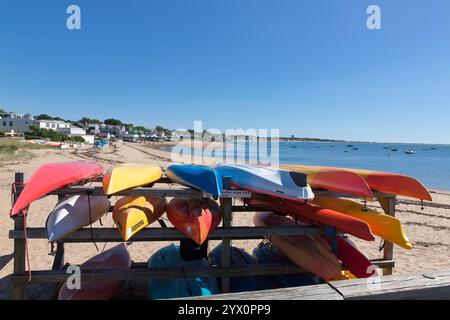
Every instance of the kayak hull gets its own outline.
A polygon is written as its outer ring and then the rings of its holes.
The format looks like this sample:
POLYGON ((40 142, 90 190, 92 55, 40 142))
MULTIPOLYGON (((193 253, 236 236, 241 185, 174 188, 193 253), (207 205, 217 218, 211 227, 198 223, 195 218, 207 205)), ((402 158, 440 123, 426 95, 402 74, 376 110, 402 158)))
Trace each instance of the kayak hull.
MULTIPOLYGON (((110 299, 116 295, 120 289, 123 281, 109 280, 104 280, 100 281, 81 281, 81 289, 69 289, 66 282, 59 291, 58 300, 106 300, 110 299)), ((123 243, 117 246, 103 252, 83 263, 80 267, 81 270, 119 269, 127 269, 131 267, 131 259, 126 247, 123 243)))
POLYGON ((150 224, 154 222, 162 216, 166 210, 167 204, 165 198, 148 196, 148 197, 141 196, 139 197, 123 197, 116 202, 113 212, 113 219, 124 241, 128 240, 136 233, 150 224))
POLYGON ((269 209, 270 210, 287 214, 297 218, 303 222, 310 223, 317 225, 323 225, 333 227, 340 231, 351 234, 362 239, 369 241, 375 240, 369 225, 365 222, 361 220, 333 210, 323 208, 319 206, 310 204, 302 204, 292 201, 279 199, 263 198, 251 198, 245 199, 245 203, 250 205, 269 209))
MULTIPOLYGON (((273 284, 269 277, 263 276, 244 276, 242 277, 234 277, 230 278, 230 292, 240 292, 260 290, 273 289, 273 284)), ((252 256, 242 249, 232 246, 230 253, 230 261, 232 266, 240 266, 256 264, 257 262, 252 256)), ((211 251, 209 255, 211 263, 214 265, 222 266, 222 245, 220 244, 211 251)), ((217 279, 220 281, 220 278, 217 279)))
POLYGON ((306 200, 314 198, 314 194, 308 184, 306 175, 301 173, 283 170, 277 170, 272 168, 242 164, 236 165, 231 165, 223 164, 215 167, 222 177, 230 177, 232 184, 237 187, 245 189, 251 192, 268 195, 276 197, 294 200, 306 200))
POLYGON ((215 229, 220 224, 222 216, 220 207, 216 202, 210 199, 182 198, 173 198, 167 207, 167 216, 170 222, 179 230, 200 245, 206 240, 211 231, 215 229))
POLYGON ((106 171, 103 178, 103 187, 105 194, 110 195, 128 189, 148 185, 158 180, 162 177, 162 171, 160 167, 155 165, 140 166, 136 165, 125 165, 111 168, 106 171))
POLYGON ((197 189, 202 190, 215 196, 220 196, 222 193, 223 184, 222 179, 218 172, 214 169, 206 166, 188 165, 170 165, 166 171, 166 175, 174 182, 179 184, 197 189))
POLYGON ((14 205, 11 211, 11 217, 15 216, 28 207, 33 202, 44 196, 50 192, 62 187, 80 184, 87 182, 96 178, 103 173, 103 167, 97 163, 78 161, 73 161, 69 162, 55 163, 45 164, 36 170, 25 185, 20 195, 14 205))
POLYGON ((315 198, 312 203, 319 205, 322 207, 338 211, 366 222, 370 227, 373 233, 374 234, 386 240, 396 244, 405 249, 412 249, 412 245, 408 239, 399 220, 394 217, 366 208, 358 203, 350 200, 342 199, 331 197, 320 196, 315 198))
MULTIPOLYGON (((306 271, 317 275, 326 281, 347 279, 341 273, 342 268, 340 262, 328 246, 324 246, 323 243, 317 241, 311 237, 306 235, 299 236, 271 236, 269 241, 284 255, 294 263, 306 271)), ((254 224, 257 226, 290 226, 295 225, 295 221, 289 218, 265 212, 261 212, 254 215, 254 224)))
POLYGON ((357 196, 364 198, 368 198, 372 199, 373 195, 371 189, 363 178, 357 174, 353 172, 338 169, 330 167, 322 167, 302 165, 281 165, 282 169, 300 172, 307 174, 308 182, 313 189, 324 189, 336 192, 340 192, 357 196))
POLYGON ((95 222, 108 212, 110 206, 110 202, 106 196, 90 196, 78 195, 60 200, 47 218, 46 225, 46 230, 48 241, 58 241, 81 228, 95 222))
MULTIPOLYGON (((184 297, 210 295, 219 293, 216 278, 212 277, 194 277, 192 278, 178 278, 158 279, 156 278, 148 280, 148 295, 149 299, 164 299, 184 297)), ((159 250, 149 258, 148 263, 148 268, 157 268, 159 269, 174 268, 208 267, 208 263, 206 259, 202 259, 190 261, 185 261, 181 259, 180 254, 179 247, 173 244, 170 245, 159 250)))

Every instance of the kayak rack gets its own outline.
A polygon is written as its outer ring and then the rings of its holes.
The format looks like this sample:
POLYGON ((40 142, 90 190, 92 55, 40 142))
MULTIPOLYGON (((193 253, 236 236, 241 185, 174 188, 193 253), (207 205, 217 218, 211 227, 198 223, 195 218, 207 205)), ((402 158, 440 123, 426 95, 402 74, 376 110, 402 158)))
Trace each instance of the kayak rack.
MULTIPOLYGON (((244 212, 267 211, 262 209, 243 205, 233 205, 233 198, 262 197, 248 192, 231 190, 229 179, 224 178, 224 196, 219 198, 222 211, 222 226, 215 229, 210 235, 209 240, 222 240, 222 261, 221 266, 216 266, 188 268, 147 268, 147 263, 141 262, 133 262, 132 267, 127 269, 82 270, 81 275, 81 280, 141 280, 151 278, 166 278, 196 276, 213 276, 221 278, 221 287, 223 292, 229 292, 229 282, 231 277, 282 274, 296 274, 306 272, 299 267, 292 264, 259 264, 244 266, 232 266, 230 262, 231 240, 236 239, 263 239, 275 235, 281 236, 304 235, 310 235, 320 233, 330 233, 330 228, 308 227, 262 227, 232 226, 232 212, 244 212)), ((56 243, 56 249, 51 270, 31 270, 31 281, 26 270, 26 240, 41 239, 46 239, 46 232, 44 227, 35 227, 27 228, 25 240, 24 219, 22 215, 14 216, 14 229, 9 231, 9 238, 14 240, 14 272, 11 278, 14 299, 24 299, 26 286, 29 282, 36 283, 62 283, 73 273, 67 272, 68 265, 64 261, 64 243, 124 242, 117 228, 94 228, 86 227, 69 235, 56 243)), ((175 188, 159 188, 160 184, 175 184, 167 178, 163 177, 151 186, 132 189, 119 192, 113 196, 142 196, 183 197, 209 197, 209 195, 197 190, 179 187, 175 188)), ((133 236, 131 242, 154 241, 177 241, 188 238, 175 228, 146 227, 133 236)), ((104 195, 102 186, 72 186, 55 190, 47 195, 56 195, 60 198, 69 195, 104 195)), ((383 275, 390 275, 395 264, 393 257, 393 244, 385 241, 383 249, 383 257, 371 260, 373 264, 383 269, 383 275)), ((395 216, 396 196, 387 194, 373 193, 379 200, 386 214, 395 216)), ((23 189, 24 173, 15 173, 15 191, 12 196, 15 202, 23 189)), ((323 192, 329 195, 339 195, 330 191, 315 191, 316 195, 323 192)), ((338 194, 341 196, 352 197, 349 195, 338 194)))

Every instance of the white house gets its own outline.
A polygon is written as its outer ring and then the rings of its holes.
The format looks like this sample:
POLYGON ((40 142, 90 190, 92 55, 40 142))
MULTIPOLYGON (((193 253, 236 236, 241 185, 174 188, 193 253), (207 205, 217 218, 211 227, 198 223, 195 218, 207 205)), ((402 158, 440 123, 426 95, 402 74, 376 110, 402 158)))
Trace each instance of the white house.
POLYGON ((4 113, 0 114, 0 130, 6 132, 10 132, 12 131, 17 132, 28 132, 31 125, 36 125, 39 123, 29 114, 4 113))

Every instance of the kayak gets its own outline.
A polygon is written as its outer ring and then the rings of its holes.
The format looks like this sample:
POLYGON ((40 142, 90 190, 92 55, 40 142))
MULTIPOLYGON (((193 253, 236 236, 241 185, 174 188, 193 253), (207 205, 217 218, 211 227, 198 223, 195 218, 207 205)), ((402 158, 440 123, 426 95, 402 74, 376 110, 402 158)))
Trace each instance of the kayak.
MULTIPOLYGON (((260 290, 273 289, 273 283, 269 277, 265 276, 243 276, 239 277, 234 277, 230 278, 230 292, 240 292, 260 290)), ((252 256, 242 249, 232 246, 230 249, 230 261, 232 266, 240 266, 256 264, 257 262, 252 256)), ((220 244, 212 250, 209 255, 210 259, 212 265, 222 266, 222 244, 220 244)))
POLYGON ((134 165, 125 165, 111 168, 106 171, 103 178, 103 187, 105 194, 110 195, 128 189, 148 185, 160 179, 162 175, 162 171, 160 167, 155 165, 148 165, 144 166, 134 165))
POLYGON ((46 230, 48 241, 57 241, 78 230, 83 227, 91 224, 100 219, 103 215, 107 213, 110 207, 110 202, 106 196, 93 196, 78 195, 67 198, 64 198, 59 201, 48 217, 46 223, 46 230))
POLYGON ((307 183, 307 179, 306 174, 291 171, 281 170, 277 170, 272 168, 241 164, 232 165, 222 164, 215 167, 222 177, 230 177, 233 186, 245 189, 251 192, 294 200, 314 199, 314 195, 310 187, 307 183))
POLYGON ((411 177, 393 173, 382 172, 356 169, 345 169, 361 175, 372 189, 380 192, 414 198, 422 200, 432 201, 432 197, 426 188, 417 180, 411 177))
POLYGON ((210 233, 218 226, 221 221, 221 210, 218 204, 211 199, 189 198, 173 198, 167 207, 167 216, 170 222, 180 231, 200 245, 205 241, 210 233))
POLYGON ((330 226, 342 232, 348 233, 365 240, 370 241, 375 240, 369 225, 364 221, 334 210, 328 209, 312 204, 303 204, 293 201, 269 198, 249 198, 244 200, 246 204, 259 207, 266 208, 270 210, 290 215, 300 220, 309 224, 330 226))
POLYGON ((20 195, 14 205, 11 211, 11 217, 18 215, 21 211, 25 209, 34 201, 44 196, 50 192, 65 186, 82 184, 98 177, 103 173, 103 167, 97 163, 78 161, 70 161, 72 162, 52 163, 43 165, 37 170, 33 174, 25 185, 20 195))
MULTIPOLYGON (((295 287, 318 284, 322 282, 320 278, 314 275, 307 273, 298 273, 300 274, 276 275, 270 275, 269 277, 273 283, 273 288, 280 288, 295 287)), ((258 247, 253 250, 253 255, 258 263, 278 263, 290 266, 294 265, 291 260, 286 257, 276 248, 267 243, 262 242, 258 247)))
MULTIPOLYGON (((375 268, 367 257, 362 253, 361 253, 353 242, 347 238, 345 238, 338 236, 336 239, 337 250, 336 255, 342 263, 343 267, 348 269, 356 278, 366 278, 377 275, 375 268)), ((330 246, 332 243, 332 238, 326 235, 322 235, 322 237, 330 246)))
MULTIPOLYGON (((59 292, 58 299, 61 300, 105 300, 110 299, 117 294, 121 287, 122 281, 114 280, 98 280, 96 281, 91 280, 81 281, 81 289, 69 289, 67 286, 67 282, 65 282, 59 292)), ((88 260, 80 266, 81 270, 120 269, 127 269, 131 268, 131 259, 126 247, 125 244, 122 243, 117 246, 107 250, 99 254, 88 260)))
POLYGON ((307 178, 308 182, 313 189, 324 189, 336 192, 340 192, 364 198, 368 198, 372 199, 373 195, 371 189, 363 178, 354 172, 347 171, 336 168, 301 165, 283 165, 279 167, 286 170, 299 172, 307 174, 307 178))
POLYGON ((396 218, 374 210, 366 208, 358 203, 350 200, 342 199, 331 197, 320 196, 315 198, 312 202, 323 207, 338 211, 366 222, 370 227, 373 233, 374 234, 386 240, 396 244, 405 249, 411 249, 412 245, 409 241, 403 229, 401 222, 396 218))
POLYGON ((165 198, 148 196, 148 197, 141 196, 139 197, 133 197, 130 196, 119 199, 115 204, 113 212, 113 219, 118 229, 122 236, 124 241, 126 241, 136 233, 161 217, 166 210, 167 204, 165 198))
POLYGON ((175 164, 169 166, 166 171, 166 175, 174 182, 179 184, 197 189, 202 190, 215 196, 220 196, 222 193, 222 188, 223 186, 222 179, 218 172, 214 169, 206 166, 192 165, 185 165, 175 164))
MULTIPOLYGON (((148 281, 148 295, 149 299, 165 299, 182 297, 205 296, 219 293, 216 277, 174 278, 165 279, 151 278, 148 281)), ((179 246, 172 244, 159 250, 148 259, 148 268, 166 269, 169 268, 181 268, 206 267, 209 265, 206 259, 202 259, 190 261, 185 261, 180 257, 179 246)))
MULTIPOLYGON (((333 253, 329 247, 307 235, 301 235, 297 236, 270 236, 268 240, 284 255, 297 265, 306 271, 314 274, 320 277, 326 281, 347 279, 341 274, 342 266, 338 259, 333 253)), ((277 215, 265 212, 260 212, 254 215, 254 224, 257 226, 290 226, 296 223, 290 218, 277 215)))

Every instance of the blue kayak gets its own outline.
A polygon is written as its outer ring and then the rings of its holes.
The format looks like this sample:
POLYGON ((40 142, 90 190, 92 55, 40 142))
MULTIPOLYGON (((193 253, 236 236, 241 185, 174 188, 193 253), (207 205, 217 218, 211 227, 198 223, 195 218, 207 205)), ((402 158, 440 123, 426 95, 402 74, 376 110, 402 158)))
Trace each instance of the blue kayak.
MULTIPOLYGON (((245 277, 234 277, 230 278, 230 292, 240 292, 249 291, 270 289, 274 288, 272 281, 268 277, 264 276, 247 276, 245 277)), ((231 265, 236 266, 241 266, 249 264, 256 264, 257 262, 252 256, 242 249, 235 247, 231 247, 231 255, 230 253, 231 261, 231 265)), ((222 245, 220 244, 210 252, 210 260, 213 265, 217 265, 221 266, 222 245)), ((220 281, 220 278, 217 279, 220 281)))
POLYGON ((202 190, 211 194, 215 196, 219 196, 222 194, 222 190, 223 186, 221 177, 215 169, 205 166, 189 165, 175 164, 169 166, 166 171, 166 175, 174 182, 186 186, 202 190))
MULTIPOLYGON (((306 273, 299 274, 279 275, 271 275, 270 277, 274 284, 274 288, 279 288, 294 287, 310 285, 318 284, 323 282, 320 278, 314 275, 306 273)), ((253 255, 259 263, 283 263, 289 265, 295 265, 277 249, 271 246, 267 243, 261 243, 258 247, 253 250, 253 255)))
MULTIPOLYGON (((219 293, 216 277, 196 277, 194 278, 180 278, 158 279, 148 279, 148 295, 149 299, 165 299, 181 297, 199 296, 210 295, 219 293)), ((208 261, 205 259, 190 261, 183 261, 180 256, 179 246, 172 244, 159 250, 154 254, 152 255, 148 261, 148 268, 168 268, 172 267, 183 268, 187 268, 203 266, 209 266, 208 261)))

